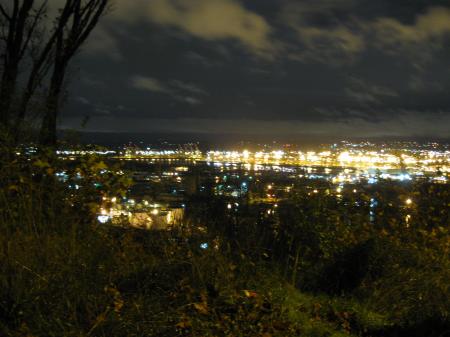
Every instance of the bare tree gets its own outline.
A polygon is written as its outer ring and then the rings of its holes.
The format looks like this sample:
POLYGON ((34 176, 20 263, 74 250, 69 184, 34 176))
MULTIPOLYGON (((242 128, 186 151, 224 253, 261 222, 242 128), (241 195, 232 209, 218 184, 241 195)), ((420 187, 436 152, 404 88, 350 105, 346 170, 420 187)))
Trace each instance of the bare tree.
POLYGON ((52 146, 56 144, 56 131, 57 119, 61 104, 62 90, 68 65, 72 59, 98 23, 101 17, 104 13, 110 0, 72 0, 73 4, 69 15, 70 19, 64 29, 58 31, 56 35, 56 41, 53 64, 53 69, 46 101, 46 110, 43 118, 40 135, 40 142, 44 145, 52 146))
POLYGON ((45 12, 46 6, 46 0, 42 2, 40 6, 34 7, 36 0, 13 0, 8 8, 0 3, 0 8, 1 28, 0 37, 3 43, 3 50, 1 54, 2 72, 0 87, 0 125, 7 129, 10 122, 11 114, 11 106, 16 92, 19 73, 19 67, 29 46, 33 35, 37 27, 45 12))
POLYGON ((109 0, 65 0, 54 18, 47 18, 47 6, 48 0, 9 0, 7 5, 0 4, 0 127, 5 129, 17 139, 19 135, 19 131, 27 115, 29 103, 39 87, 45 87, 44 111, 40 133, 41 144, 52 145, 56 144, 56 120, 60 109, 63 86, 69 64, 98 23, 107 8, 109 0), (19 73, 21 78, 20 83, 25 87, 18 89, 18 83, 19 73), (45 29, 51 21, 51 29, 45 29))
POLYGON ((30 49, 32 64, 26 85, 22 94, 19 105, 16 119, 14 124, 13 133, 16 138, 16 142, 20 134, 20 127, 25 119, 29 103, 36 90, 42 83, 49 70, 50 70, 53 64, 53 59, 52 55, 58 37, 65 28, 73 12, 73 7, 75 3, 73 0, 68 0, 62 9, 60 9, 55 25, 49 36, 46 40, 39 36, 30 49))

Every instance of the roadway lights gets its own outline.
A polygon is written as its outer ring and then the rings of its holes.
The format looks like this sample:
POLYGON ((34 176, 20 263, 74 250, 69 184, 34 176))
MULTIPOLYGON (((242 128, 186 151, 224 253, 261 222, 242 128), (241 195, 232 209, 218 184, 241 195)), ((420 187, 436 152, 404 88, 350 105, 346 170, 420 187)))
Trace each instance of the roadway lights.
POLYGON ((411 205, 413 203, 412 199, 408 198, 405 202, 407 206, 408 204, 408 206, 411 205))

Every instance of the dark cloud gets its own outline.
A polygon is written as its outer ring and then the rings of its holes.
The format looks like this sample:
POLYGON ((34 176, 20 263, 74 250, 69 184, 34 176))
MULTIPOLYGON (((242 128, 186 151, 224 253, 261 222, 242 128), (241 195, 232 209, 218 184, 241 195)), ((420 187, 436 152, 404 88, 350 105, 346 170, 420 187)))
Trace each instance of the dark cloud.
POLYGON ((421 135, 450 132, 450 100, 450 4, 446 1, 404 0, 300 0, 260 1, 240 0, 116 0, 115 11, 107 17, 86 46, 77 66, 83 70, 79 80, 72 81, 71 92, 74 98, 68 105, 63 125, 76 126, 77 116, 88 114, 93 116, 88 125, 90 129, 146 131, 188 130, 198 132, 207 129, 213 132, 222 130, 256 133, 297 132, 297 128, 317 133, 347 134, 352 132, 421 135))

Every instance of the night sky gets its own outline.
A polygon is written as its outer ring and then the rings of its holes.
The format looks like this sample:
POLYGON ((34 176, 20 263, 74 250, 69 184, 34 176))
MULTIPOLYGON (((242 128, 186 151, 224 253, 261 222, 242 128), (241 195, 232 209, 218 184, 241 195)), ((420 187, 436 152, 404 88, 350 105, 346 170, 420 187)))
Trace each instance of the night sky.
POLYGON ((60 127, 107 132, 135 132, 230 133, 260 136, 298 135, 350 137, 450 137, 450 1, 414 0, 136 0, 116 0, 114 8, 102 22, 72 66, 67 103, 60 127))

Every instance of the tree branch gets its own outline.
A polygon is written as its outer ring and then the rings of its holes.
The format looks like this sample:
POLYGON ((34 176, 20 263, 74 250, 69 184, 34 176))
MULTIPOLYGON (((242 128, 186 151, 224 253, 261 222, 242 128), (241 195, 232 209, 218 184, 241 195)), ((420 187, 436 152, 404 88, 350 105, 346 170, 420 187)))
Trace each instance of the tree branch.
POLYGON ((20 52, 20 57, 21 59, 24 55, 29 45, 31 39, 34 33, 35 32, 39 22, 42 18, 46 11, 47 1, 48 0, 45 0, 42 4, 40 8, 37 10, 34 18, 29 29, 26 37, 24 42, 23 43, 22 49, 20 52))
POLYGON ((11 18, 6 11, 2 4, 0 4, 0 13, 4 16, 7 21, 10 21, 11 19, 11 18))
POLYGON ((94 15, 90 18, 90 21, 86 22, 86 24, 85 29, 81 31, 79 36, 73 49, 72 54, 73 55, 87 39, 94 28, 95 28, 99 21, 109 1, 107 0, 98 0, 100 1, 95 1, 94 7, 96 7, 94 15))

